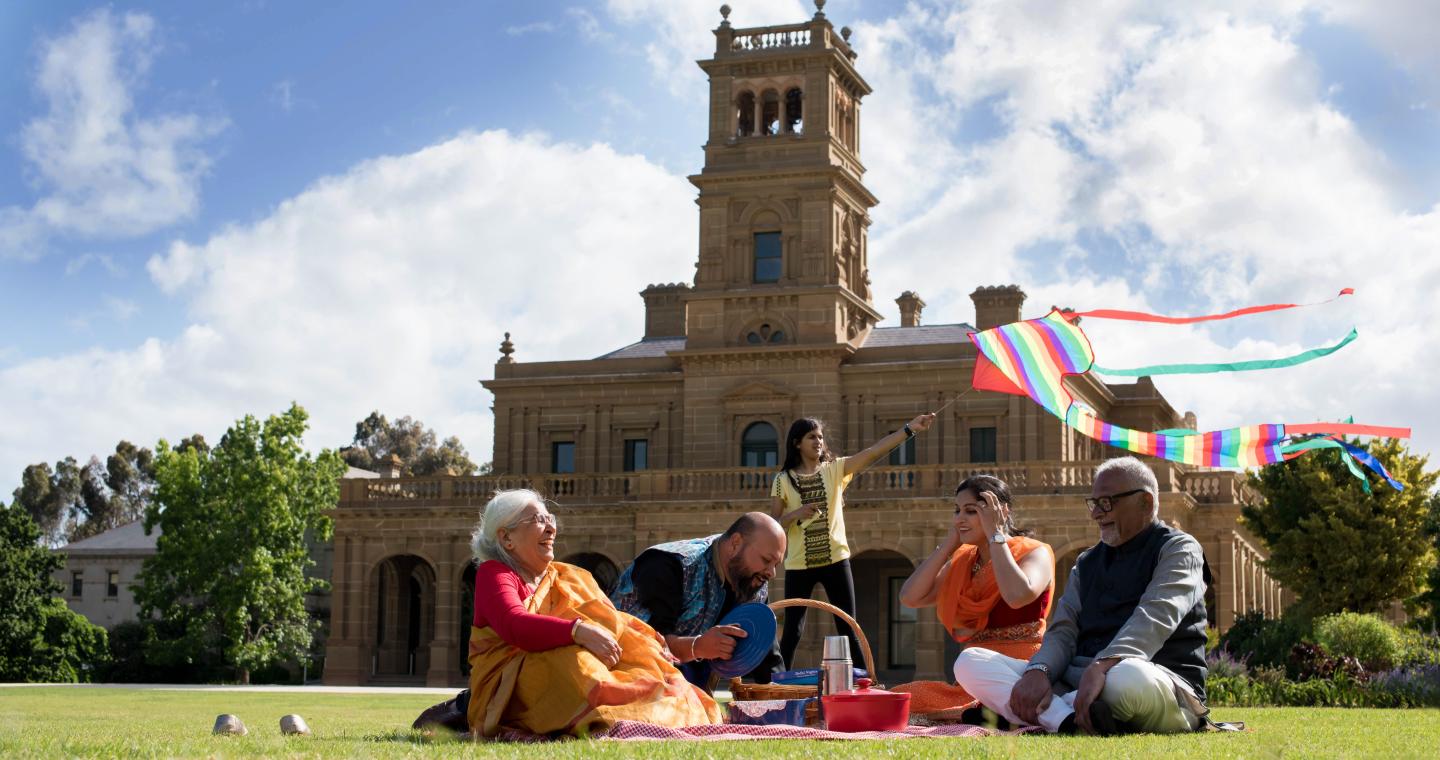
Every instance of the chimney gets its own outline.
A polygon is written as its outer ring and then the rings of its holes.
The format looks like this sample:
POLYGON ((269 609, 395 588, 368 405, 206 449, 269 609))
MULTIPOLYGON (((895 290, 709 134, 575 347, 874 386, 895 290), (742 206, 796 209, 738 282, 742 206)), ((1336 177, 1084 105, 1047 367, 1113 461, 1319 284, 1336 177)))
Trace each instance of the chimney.
POLYGON ((389 457, 381 462, 379 468, 379 474, 381 478, 397 478, 402 477, 403 467, 403 462, 398 455, 392 454, 389 457))
POLYGON ((685 323, 685 306, 684 297, 690 290, 690 286, 681 283, 652 284, 639 293, 645 301, 645 339, 672 337, 682 337, 686 334, 685 323))
POLYGON ((921 312, 926 304, 920 296, 912 291, 906 290, 895 300, 900 309, 901 327, 918 327, 921 323, 921 312))
POLYGON ((975 307, 976 316, 975 327, 979 330, 985 330, 1001 325, 1021 321, 1021 311, 1026 295, 1017 285, 1005 285, 1003 286, 981 286, 970 294, 975 307))

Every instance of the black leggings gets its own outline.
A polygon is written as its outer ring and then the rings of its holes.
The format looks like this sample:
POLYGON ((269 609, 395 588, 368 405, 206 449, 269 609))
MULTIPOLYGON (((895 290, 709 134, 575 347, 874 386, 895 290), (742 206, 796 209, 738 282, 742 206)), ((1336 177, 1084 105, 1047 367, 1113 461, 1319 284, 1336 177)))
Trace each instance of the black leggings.
MULTIPOLYGON (((784 582, 785 598, 809 598, 815 586, 819 584, 823 586, 829 603, 847 613, 853 618, 855 614, 855 594, 853 577, 849 560, 845 559, 822 567, 799 570, 786 570, 784 582)), ((787 669, 794 668, 793 656, 803 633, 807 609, 803 607, 791 607, 784 610, 785 617, 784 628, 780 643, 781 655, 787 669)), ((864 663, 857 640, 849 625, 837 618, 835 624, 838 632, 849 639, 852 662, 858 667, 863 667, 864 663)))

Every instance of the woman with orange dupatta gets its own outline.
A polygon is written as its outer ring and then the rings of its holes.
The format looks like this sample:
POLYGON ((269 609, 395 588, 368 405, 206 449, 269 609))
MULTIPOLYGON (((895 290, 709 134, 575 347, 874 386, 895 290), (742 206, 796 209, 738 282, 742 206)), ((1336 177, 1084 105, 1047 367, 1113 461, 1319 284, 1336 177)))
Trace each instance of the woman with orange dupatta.
POLYGON ((493 737, 505 728, 543 735, 566 733, 584 736, 624 719, 675 727, 722 723, 720 710, 709 696, 687 682, 676 667, 661 635, 634 616, 618 611, 586 570, 553 560, 558 525, 537 493, 524 489, 500 492, 487 504, 471 541, 477 561, 474 617, 469 652, 471 666, 468 721, 473 736, 493 737))
MULTIPOLYGON (((1013 525, 1010 488, 1002 481, 989 475, 975 475, 961 482, 956 490, 954 519, 945 542, 920 564, 901 589, 901 603, 912 608, 935 606, 938 618, 952 637, 966 647, 979 647, 1027 661, 1040 647, 1053 594, 1054 556, 1048 544, 1029 538, 1013 525)), ((979 703, 964 688, 964 683, 953 686, 939 682, 923 681, 894 687, 912 694, 911 713, 938 719, 954 719, 979 703)))

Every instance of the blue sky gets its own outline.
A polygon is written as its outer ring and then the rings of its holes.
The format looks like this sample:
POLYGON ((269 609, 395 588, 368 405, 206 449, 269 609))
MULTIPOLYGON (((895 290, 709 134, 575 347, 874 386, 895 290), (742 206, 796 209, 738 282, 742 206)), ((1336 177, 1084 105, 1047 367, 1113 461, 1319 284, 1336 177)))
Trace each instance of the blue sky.
MULTIPOLYGON (((25 463, 103 454, 122 436, 147 445, 198 431, 215 437, 238 415, 274 413, 296 399, 314 414, 313 446, 340 446, 370 409, 417 416, 488 459, 491 401, 475 381, 490 375, 501 333, 513 331, 521 360, 591 357, 629 342, 641 332, 640 288, 693 276, 696 220, 688 174, 700 169, 707 91, 694 60, 711 54, 718 2, 613 0, 584 3, 83 3, 58 0, 0 9, 0 317, 16 327, 0 337, 0 392, 7 401, 0 437, 0 493, 9 493, 25 463)), ((1196 410, 1203 426, 1348 416, 1417 427, 1416 446, 1433 451, 1438 392, 1411 381, 1433 365, 1439 340, 1426 333, 1440 245, 1440 11, 1423 2, 1371 5, 1340 0, 1191 4, 984 2, 831 2, 826 15, 854 29, 859 69, 875 88, 862 113, 867 182, 881 199, 870 236, 877 305, 893 320, 899 290, 921 289, 930 322, 970 321, 967 293, 979 284, 1021 283, 1035 311, 1054 303, 1177 311, 1324 298, 1346 285, 1360 290, 1354 302, 1268 322, 1171 332, 1101 331, 1116 364, 1272 354, 1326 343, 1356 324, 1363 340, 1322 366, 1263 378, 1206 378, 1161 383, 1177 407, 1196 410)), ((814 11, 809 3, 731 1, 735 26, 801 21, 814 11)))

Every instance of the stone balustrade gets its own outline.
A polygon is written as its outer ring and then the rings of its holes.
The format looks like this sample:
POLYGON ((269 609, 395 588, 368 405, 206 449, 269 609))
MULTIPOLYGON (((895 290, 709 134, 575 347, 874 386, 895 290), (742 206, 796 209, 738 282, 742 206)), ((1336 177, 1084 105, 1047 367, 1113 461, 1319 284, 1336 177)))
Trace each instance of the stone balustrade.
POLYGON ((735 52, 744 52, 809 46, 811 41, 811 30, 808 24, 766 27, 744 30, 737 30, 731 43, 731 50, 735 52))
MULTIPOLYGON (((767 469, 739 468, 656 470, 616 473, 546 474, 364 479, 342 480, 340 508, 426 503, 433 505, 482 505, 497 489, 532 488, 567 505, 606 504, 653 501, 712 501, 768 498, 775 471, 767 469)), ((991 464, 956 464, 867 468, 856 476, 846 492, 849 499, 880 498, 947 498, 951 490, 968 475, 991 474, 1007 482, 1017 495, 1052 494, 1088 495, 1095 461, 1039 462, 991 464)), ((1225 471, 1187 471, 1166 463, 1158 463, 1161 491, 1187 493, 1198 503, 1239 503, 1254 499, 1240 473, 1225 471)))

